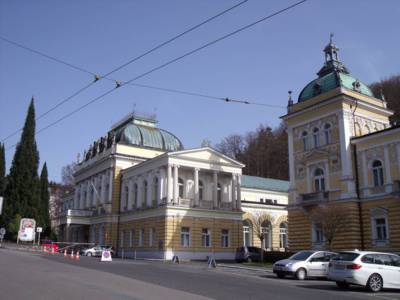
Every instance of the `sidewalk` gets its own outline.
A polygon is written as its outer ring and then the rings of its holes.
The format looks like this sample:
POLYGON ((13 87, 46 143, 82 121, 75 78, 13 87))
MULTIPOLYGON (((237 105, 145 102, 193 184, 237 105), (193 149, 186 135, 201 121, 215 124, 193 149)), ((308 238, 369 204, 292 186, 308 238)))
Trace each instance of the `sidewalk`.
POLYGON ((237 263, 231 263, 233 264, 227 263, 218 263, 217 261, 217 267, 230 268, 234 269, 238 269, 254 271, 270 273, 272 274, 273 272, 272 268, 265 267, 249 266, 244 265, 237 263))

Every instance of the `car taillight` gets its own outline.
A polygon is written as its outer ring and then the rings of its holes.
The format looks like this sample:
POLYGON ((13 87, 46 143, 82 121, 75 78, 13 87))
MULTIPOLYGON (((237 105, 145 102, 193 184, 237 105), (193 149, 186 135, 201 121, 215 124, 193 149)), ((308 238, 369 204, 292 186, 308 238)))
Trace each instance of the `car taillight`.
POLYGON ((346 267, 347 269, 356 270, 360 269, 362 266, 358 264, 350 264, 352 265, 347 265, 346 267))

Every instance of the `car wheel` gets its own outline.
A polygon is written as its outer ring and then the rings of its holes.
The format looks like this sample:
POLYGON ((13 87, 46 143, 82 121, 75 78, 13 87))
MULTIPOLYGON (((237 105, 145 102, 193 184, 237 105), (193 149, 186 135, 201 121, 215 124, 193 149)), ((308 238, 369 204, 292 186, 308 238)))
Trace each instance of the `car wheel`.
POLYGON ((383 286, 383 282, 382 277, 378 274, 375 273, 370 276, 367 282, 367 287, 369 291, 374 292, 378 292, 382 290, 383 286))
POLYGON ((87 254, 88 257, 91 257, 92 255, 91 251, 90 253, 89 251, 87 254))
POLYGON ((301 268, 297 270, 295 274, 296 279, 298 280, 302 280, 306 279, 307 274, 305 269, 303 268, 301 268))
POLYGON ((285 275, 281 273, 277 273, 277 277, 281 279, 282 279, 286 276, 285 275))
POLYGON ((336 282, 336 285, 341 289, 345 289, 349 288, 349 284, 346 282, 336 282))

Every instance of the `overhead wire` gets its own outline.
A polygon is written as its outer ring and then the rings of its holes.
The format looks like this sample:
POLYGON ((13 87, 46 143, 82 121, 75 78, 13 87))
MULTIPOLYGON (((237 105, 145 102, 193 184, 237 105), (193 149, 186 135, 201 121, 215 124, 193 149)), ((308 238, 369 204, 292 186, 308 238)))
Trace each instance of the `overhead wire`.
MULTIPOLYGON (((79 66, 70 63, 21 44, 1 36, 0 35, 0 40, 7 42, 13 45, 21 48, 46 58, 62 64, 77 70, 94 76, 94 81, 91 82, 83 87, 79 89, 71 95, 62 100, 45 112, 36 118, 37 121, 60 106, 69 101, 90 87, 95 83, 99 81, 104 78, 118 82, 115 79, 107 78, 110 75, 140 59, 156 51, 170 43, 189 33, 210 22, 236 8, 244 4, 250 0, 243 0, 234 5, 203 21, 197 24, 152 48, 137 56, 125 63, 115 68, 103 75, 97 74, 79 66)), ((18 132, 22 131, 22 127, 7 136, 6 138, 2 139, 2 142, 17 134, 18 132)))
MULTIPOLYGON (((308 0, 302 0, 275 12, 247 25, 244 26, 210 42, 209 42, 204 45, 199 47, 173 59, 166 62, 125 82, 118 82, 114 88, 109 90, 101 95, 95 98, 71 112, 45 127, 41 129, 36 133, 41 132, 51 127, 72 115, 91 104, 96 102, 119 88, 129 84, 134 81, 138 79, 142 78, 150 74, 182 59, 188 56, 198 52, 214 44, 245 30, 271 18, 289 10, 297 6, 306 2, 308 0)), ((240 100, 225 98, 225 101, 230 102, 239 102, 240 100)), ((7 150, 17 145, 15 144, 6 149, 7 150)), ((251 104, 247 100, 247 104, 251 104)), ((255 104, 259 105, 260 103, 255 104)))

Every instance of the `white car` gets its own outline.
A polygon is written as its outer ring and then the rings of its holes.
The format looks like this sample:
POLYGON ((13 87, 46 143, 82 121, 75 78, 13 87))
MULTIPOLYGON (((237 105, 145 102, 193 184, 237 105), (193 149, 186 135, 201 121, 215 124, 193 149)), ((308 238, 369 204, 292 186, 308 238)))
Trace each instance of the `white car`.
POLYGON ((293 255, 287 259, 281 260, 276 262, 273 266, 273 271, 277 276, 278 278, 282 278, 288 275, 294 277, 299 280, 303 280, 309 277, 325 277, 327 276, 329 261, 337 254, 332 252, 326 251, 300 251, 293 255))
POLYGON ((394 254, 377 252, 359 251, 354 251, 340 252, 329 264, 328 278, 336 282, 337 286, 341 288, 348 288, 350 284, 365 286, 369 290, 372 292, 378 292, 383 288, 395 288, 400 289, 400 256, 394 254))

